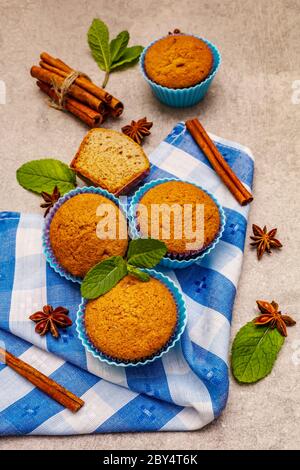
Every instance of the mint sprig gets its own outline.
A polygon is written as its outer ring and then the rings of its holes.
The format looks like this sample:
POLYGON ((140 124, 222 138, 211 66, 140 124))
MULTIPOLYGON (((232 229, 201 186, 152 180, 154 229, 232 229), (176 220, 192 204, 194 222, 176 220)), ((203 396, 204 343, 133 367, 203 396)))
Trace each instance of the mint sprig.
POLYGON ((149 238, 147 239, 143 239, 135 239, 130 242, 128 251, 127 255, 128 263, 136 267, 151 268, 158 264, 161 259, 167 253, 167 248, 165 244, 159 240, 149 238))
POLYGON ((51 193, 57 185, 57 187, 61 195, 65 194, 76 187, 76 176, 73 170, 68 167, 65 163, 55 159, 42 159, 30 161, 24 164, 17 170, 16 175, 17 180, 22 187, 26 189, 41 194, 42 192, 51 193))
POLYGON ((284 342, 285 338, 281 335, 277 329, 273 329, 268 326, 256 326, 253 321, 243 326, 238 332, 233 342, 231 360, 232 372, 237 381, 241 383, 254 383, 268 375, 271 371, 276 360, 278 354, 284 342))
POLYGON ((81 292, 82 296, 89 299, 93 299, 98 297, 106 293, 120 281, 127 273, 127 265, 124 259, 120 256, 115 256, 107 259, 99 263, 89 270, 85 277, 81 286, 81 292))
POLYGON ((127 267, 128 273, 132 275, 143 282, 146 282, 150 280, 150 275, 142 270, 130 265, 131 264, 127 264, 127 267))
POLYGON ((122 31, 111 41, 109 41, 109 30, 106 24, 100 18, 95 18, 92 23, 88 31, 87 37, 89 46, 93 57, 101 70, 105 71, 105 77, 102 86, 104 89, 108 81, 110 72, 124 65, 135 64, 144 48, 139 45, 137 46, 127 47, 130 37, 128 31, 122 31))
POLYGON ((113 256, 99 263, 90 269, 86 275, 81 285, 81 293, 84 298, 89 299, 94 299, 106 293, 110 290, 123 278, 129 273, 143 282, 150 281, 150 275, 142 269, 145 268, 151 268, 158 264, 162 257, 166 254, 167 250, 165 243, 161 241, 149 238, 149 239, 130 240, 126 261, 120 256, 113 256))

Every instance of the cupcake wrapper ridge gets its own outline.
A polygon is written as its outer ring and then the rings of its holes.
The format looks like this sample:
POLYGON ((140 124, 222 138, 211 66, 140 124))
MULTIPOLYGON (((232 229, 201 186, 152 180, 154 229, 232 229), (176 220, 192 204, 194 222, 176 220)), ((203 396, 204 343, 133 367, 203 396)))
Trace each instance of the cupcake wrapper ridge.
POLYGON ((147 76, 144 65, 145 56, 149 48, 161 38, 152 42, 149 46, 144 49, 140 57, 140 70, 145 80, 147 81, 156 97, 163 103, 172 107, 186 107, 195 105, 203 99, 209 88, 221 64, 221 55, 217 47, 212 43, 206 39, 196 35, 190 35, 202 40, 208 45, 213 55, 213 67, 208 77, 200 83, 188 88, 179 88, 177 89, 165 87, 158 84, 153 81, 147 76))
POLYGON ((59 199, 50 211, 47 217, 43 228, 42 239, 43 251, 47 261, 52 268, 59 274, 63 277, 75 283, 82 283, 82 278, 77 276, 73 275, 61 266, 57 260, 53 252, 50 241, 50 228, 51 222, 57 210, 68 200, 78 194, 83 194, 88 193, 99 194, 107 198, 113 202, 124 212, 126 217, 126 210, 117 198, 112 194, 102 188, 90 186, 91 187, 79 187, 70 191, 60 198, 59 199))
POLYGON ((182 294, 172 280, 161 273, 154 270, 143 270, 153 277, 157 279, 166 285, 172 294, 177 306, 177 322, 175 330, 166 345, 153 355, 136 361, 122 361, 107 355, 103 353, 93 345, 86 332, 85 325, 85 310, 88 300, 83 298, 77 313, 76 324, 76 328, 79 337, 84 347, 95 357, 109 365, 112 365, 120 367, 133 367, 145 365, 153 362, 161 357, 172 349, 179 340, 186 326, 187 320, 186 305, 182 294))
POLYGON ((226 219, 224 211, 218 200, 216 199, 214 195, 204 188, 192 182, 180 180, 176 178, 165 178, 151 181, 142 186, 134 195, 131 202, 128 213, 130 237, 134 239, 141 237, 136 222, 136 211, 140 200, 148 190, 158 185, 171 181, 179 181, 188 183, 193 185, 205 192, 210 196, 218 207, 220 218, 220 227, 217 235, 210 245, 209 245, 202 251, 190 256, 169 254, 161 259, 159 265, 171 269, 183 269, 197 262, 212 251, 220 240, 225 227, 226 219))

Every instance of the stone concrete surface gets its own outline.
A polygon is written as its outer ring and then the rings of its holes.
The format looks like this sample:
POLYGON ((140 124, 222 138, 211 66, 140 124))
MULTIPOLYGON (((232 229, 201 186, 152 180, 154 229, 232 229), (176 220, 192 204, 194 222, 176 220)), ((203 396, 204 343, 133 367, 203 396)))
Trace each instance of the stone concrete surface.
POLYGON ((122 0, 64 0, 0 0, 0 80, 5 81, 7 93, 6 105, 0 105, 0 210, 39 211, 40 199, 18 186, 14 177, 17 167, 28 160, 48 156, 70 161, 86 131, 85 126, 71 117, 47 107, 29 74, 29 67, 38 61, 39 52, 45 50, 86 72, 97 82, 101 83, 102 75, 90 55, 86 40, 86 33, 93 17, 100 16, 109 24, 113 34, 125 28, 130 31, 133 43, 146 45, 154 39, 175 28, 202 35, 218 45, 222 53, 223 63, 211 90, 203 102, 191 109, 175 110, 162 105, 152 96, 137 67, 113 74, 107 88, 125 102, 126 110, 121 120, 108 123, 117 130, 128 121, 145 115, 154 122, 152 135, 144 145, 148 153, 159 143, 177 121, 198 115, 207 129, 216 134, 239 142, 251 148, 256 158, 254 201, 251 207, 250 222, 278 228, 278 235, 285 248, 258 262, 254 253, 246 246, 243 270, 234 309, 232 335, 243 324, 255 315, 255 299, 277 300, 284 310, 294 315, 299 325, 291 329, 272 374, 254 386, 239 386, 232 379, 228 404, 221 417, 203 430, 187 433, 124 434, 70 437, 13 437, 0 439, 0 449, 281 449, 300 448, 300 372, 299 248, 300 243, 299 224, 300 93, 293 89, 300 77, 300 0, 294 0, 209 0, 122 0))

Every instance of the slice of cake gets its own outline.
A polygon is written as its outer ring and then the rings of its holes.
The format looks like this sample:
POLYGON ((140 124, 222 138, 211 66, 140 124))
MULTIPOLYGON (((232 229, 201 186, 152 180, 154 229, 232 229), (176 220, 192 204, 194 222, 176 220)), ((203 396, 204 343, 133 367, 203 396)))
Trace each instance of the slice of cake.
POLYGON ((116 195, 125 194, 148 174, 150 170, 150 164, 148 159, 142 148, 131 139, 123 134, 113 130, 101 128, 96 128, 89 131, 82 142, 78 151, 70 165, 79 176, 96 186, 99 186, 116 195))

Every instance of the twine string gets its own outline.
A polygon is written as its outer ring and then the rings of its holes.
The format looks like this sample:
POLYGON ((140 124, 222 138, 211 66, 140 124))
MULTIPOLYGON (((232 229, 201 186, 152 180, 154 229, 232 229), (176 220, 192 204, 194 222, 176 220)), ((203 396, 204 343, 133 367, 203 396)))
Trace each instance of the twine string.
POLYGON ((91 81, 90 77, 88 77, 85 73, 78 71, 74 70, 65 78, 61 86, 59 87, 55 81, 56 80, 52 79, 52 88, 53 88, 58 99, 58 102, 54 102, 56 101, 50 99, 49 101, 49 105, 54 108, 58 110, 62 110, 65 109, 65 101, 71 87, 78 77, 82 76, 91 81))

